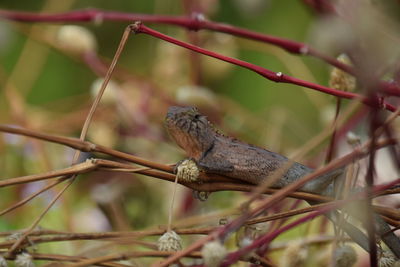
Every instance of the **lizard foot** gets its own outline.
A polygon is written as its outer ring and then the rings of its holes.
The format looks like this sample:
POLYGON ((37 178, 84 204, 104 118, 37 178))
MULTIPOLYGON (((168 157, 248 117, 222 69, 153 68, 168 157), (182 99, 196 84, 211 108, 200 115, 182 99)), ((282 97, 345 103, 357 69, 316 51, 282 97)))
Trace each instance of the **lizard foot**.
POLYGON ((187 159, 178 163, 175 168, 176 170, 176 175, 178 179, 179 180, 189 182, 194 182, 198 180, 199 174, 199 168, 198 168, 196 163, 191 159, 187 159))

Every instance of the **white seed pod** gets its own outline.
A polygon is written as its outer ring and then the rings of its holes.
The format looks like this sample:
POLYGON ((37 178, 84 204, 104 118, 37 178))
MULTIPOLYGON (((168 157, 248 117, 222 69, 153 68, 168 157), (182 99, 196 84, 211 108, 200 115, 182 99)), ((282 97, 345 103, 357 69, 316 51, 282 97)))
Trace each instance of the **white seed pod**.
POLYGON ((181 241, 182 243, 180 236, 173 231, 169 231, 165 233, 159 238, 157 245, 159 251, 178 251, 182 249, 181 241))
MULTIPOLYGON (((351 92, 355 90, 356 86, 356 78, 351 75, 338 68, 333 68, 330 74, 329 86, 332 88, 343 91, 351 92)), ((351 64, 350 60, 346 54, 342 54, 336 59, 339 61, 346 64, 351 64)))
POLYGON ((227 254, 227 250, 226 249, 220 242, 215 240, 205 244, 202 248, 201 252, 204 262, 205 266, 210 267, 218 267, 223 260, 227 254))
POLYGON ((33 259, 31 255, 28 253, 24 252, 22 253, 17 255, 15 261, 15 266, 18 267, 35 267, 35 264, 33 263, 33 259))
MULTIPOLYGON (((111 79, 108 83, 104 92, 101 99, 102 102, 107 104, 114 103, 117 97, 116 95, 118 90, 120 90, 120 87, 118 83, 112 80, 111 79)), ((94 80, 91 86, 90 92, 93 99, 95 98, 100 90, 104 80, 103 78, 99 78, 95 80, 94 80)))
POLYGON ((360 136, 359 136, 352 132, 348 132, 346 136, 346 140, 348 144, 353 145, 359 145, 361 143, 361 139, 360 136))
POLYGON ((177 172, 176 176, 178 177, 178 180, 190 182, 193 182, 197 180, 199 176, 199 169, 194 161, 190 159, 189 159, 182 161, 177 167, 177 172))
POLYGON ((95 37, 92 32, 85 28, 80 26, 74 25, 66 25, 60 27, 56 36, 56 40, 60 46, 68 52, 82 54, 91 51, 97 51, 97 42, 95 37))
POLYGON ((308 250, 307 249, 301 241, 291 241, 284 251, 280 262, 280 266, 287 267, 300 266, 304 266, 306 262, 308 254, 308 250))
POLYGON ((395 256, 389 251, 382 251, 380 254, 380 256, 378 262, 378 266, 381 267, 393 267, 396 263, 397 260, 395 256))
POLYGON ((7 262, 3 256, 0 256, 0 267, 8 267, 8 266, 7 262))
POLYGON ((344 245, 336 248, 333 253, 334 260, 335 266, 340 267, 345 267, 349 266, 350 267, 354 265, 356 263, 357 259, 357 254, 353 247, 352 247, 348 245, 344 245))

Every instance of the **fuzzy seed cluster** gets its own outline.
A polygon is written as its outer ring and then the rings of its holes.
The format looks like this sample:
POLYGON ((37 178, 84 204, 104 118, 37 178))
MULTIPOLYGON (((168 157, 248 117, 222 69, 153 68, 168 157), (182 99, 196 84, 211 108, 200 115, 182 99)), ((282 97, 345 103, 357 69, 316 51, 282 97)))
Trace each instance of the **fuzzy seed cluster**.
POLYGON ((190 159, 189 159, 182 161, 177 167, 177 172, 176 176, 179 178, 177 179, 183 181, 192 182, 197 181, 199 174, 199 169, 194 161, 190 159))
POLYGON ((334 252, 334 256, 335 266, 340 267, 345 267, 349 266, 350 267, 354 265, 356 263, 357 259, 357 254, 353 247, 352 247, 348 245, 344 245, 336 248, 334 252))
POLYGON ((378 265, 380 267, 393 267, 398 266, 399 262, 393 254, 392 252, 388 251, 382 251, 379 256, 378 265))
POLYGON ((201 252, 204 261, 204 265, 208 267, 218 267, 223 260, 227 254, 227 251, 225 247, 218 241, 212 241, 210 242, 205 244, 202 249, 201 252))
POLYGON ((35 267, 32 256, 28 253, 24 252, 22 253, 17 255, 15 260, 14 262, 16 267, 35 267))
MULTIPOLYGON (((356 79, 351 75, 338 68, 334 68, 331 72, 330 75, 329 86, 332 88, 343 91, 351 92, 355 90, 356 86, 356 79)), ((342 54, 336 59, 339 61, 346 64, 351 64, 350 60, 347 55, 343 54, 342 54)))
POLYGON ((173 231, 169 231, 165 233, 159 238, 157 245, 159 251, 178 251, 182 249, 182 244, 181 246, 182 241, 180 237, 177 233, 173 231))

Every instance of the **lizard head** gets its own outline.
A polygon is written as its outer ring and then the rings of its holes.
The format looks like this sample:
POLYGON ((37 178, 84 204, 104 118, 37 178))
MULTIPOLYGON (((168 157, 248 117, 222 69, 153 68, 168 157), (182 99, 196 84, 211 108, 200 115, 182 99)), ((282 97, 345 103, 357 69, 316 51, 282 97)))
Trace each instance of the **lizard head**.
POLYGON ((200 114, 196 107, 183 107, 171 106, 168 110, 165 120, 166 127, 169 133, 176 143, 183 149, 184 149, 188 156, 197 160, 213 145, 215 134, 213 128, 204 115, 200 114))

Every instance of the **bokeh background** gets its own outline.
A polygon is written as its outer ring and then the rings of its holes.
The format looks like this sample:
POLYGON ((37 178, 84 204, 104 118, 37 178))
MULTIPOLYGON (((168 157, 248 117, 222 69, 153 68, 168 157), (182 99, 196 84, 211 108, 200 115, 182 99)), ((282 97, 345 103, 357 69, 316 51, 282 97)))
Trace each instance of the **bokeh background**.
MULTIPOLYGON (((274 83, 248 70, 203 56, 143 34, 130 37, 118 65, 119 69, 99 107, 89 131, 88 140, 162 163, 173 163, 184 157, 183 152, 172 143, 163 127, 165 113, 169 105, 196 105, 226 133, 277 152, 288 155, 332 123, 336 100, 331 96, 289 84, 274 83)), ((22 23, 0 20, 0 122, 64 136, 78 137, 99 83, 98 62, 89 60, 80 54, 69 50, 59 39, 60 28, 66 24, 79 25, 89 30, 96 40, 96 47, 92 51, 102 62, 110 63, 127 23, 99 20, 82 23, 22 23)), ((331 56, 337 57, 340 48, 331 45, 334 40, 341 38, 341 30, 328 32, 327 22, 302 1, 285 0, 281 1, 266 0, 188 1, 163 0, 153 1, 71 1, 22 1, 0 0, 0 9, 51 13, 90 8, 135 13, 161 15, 189 15, 191 11, 201 12, 209 20, 226 23, 251 30, 310 44, 331 56)), ((80 176, 62 198, 40 223, 40 227, 63 231, 89 231, 136 230, 166 224, 171 188, 169 183, 138 175, 96 172, 80 176)), ((181 40, 195 43, 210 50, 256 64, 271 70, 323 85, 328 85, 329 75, 332 68, 320 60, 310 57, 293 55, 271 45, 204 30, 194 33, 172 25, 145 24, 159 31, 181 40)), ((4 179, 62 168, 71 163, 73 151, 62 146, 5 134, 0 139, 0 178, 4 179)), ((190 191, 181 187, 175 208, 177 220, 196 213, 233 207, 243 199, 243 194, 222 191, 203 203, 193 200, 190 191)), ((0 231, 25 229, 47 205, 58 189, 53 189, 0 219, 0 231)), ((38 182, 9 188, 1 189, 0 210, 43 187, 48 182, 38 182)), ((45 250, 56 252, 61 248, 69 253, 77 252, 82 247, 87 248, 89 243, 81 241, 76 243, 50 244, 39 245, 45 250)), ((315 167, 323 162, 322 151, 316 150, 301 161, 315 167)), ((398 5, 378 6, 394 20, 398 5)), ((296 228, 297 234, 312 231, 309 226, 296 228)), ((86 154, 85 157, 102 156, 86 154)))

